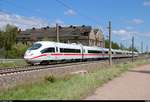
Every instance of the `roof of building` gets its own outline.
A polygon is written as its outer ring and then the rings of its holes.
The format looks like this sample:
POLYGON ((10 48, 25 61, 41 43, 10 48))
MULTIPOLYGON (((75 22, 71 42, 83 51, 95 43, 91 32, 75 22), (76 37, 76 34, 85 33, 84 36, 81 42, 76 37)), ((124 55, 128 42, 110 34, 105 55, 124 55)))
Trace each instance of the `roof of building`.
MULTIPOLYGON (((59 35, 62 36, 72 36, 79 35, 77 36, 83 35, 87 33, 90 33, 92 28, 91 26, 84 26, 86 25, 78 26, 72 26, 72 25, 68 27, 63 27, 59 26, 59 35)), ((34 35, 39 37, 44 35, 51 36, 56 36, 56 27, 52 27, 46 26, 48 27, 39 28, 41 29, 37 28, 39 29, 36 28, 28 29, 24 31, 21 32, 19 36, 29 36, 34 35)))

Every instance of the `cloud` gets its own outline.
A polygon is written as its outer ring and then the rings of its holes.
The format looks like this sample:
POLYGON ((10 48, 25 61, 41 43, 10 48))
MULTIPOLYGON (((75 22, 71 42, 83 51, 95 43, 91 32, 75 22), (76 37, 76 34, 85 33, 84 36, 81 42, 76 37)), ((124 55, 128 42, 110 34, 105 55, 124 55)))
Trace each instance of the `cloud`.
POLYGON ((10 13, 2 11, 0 11, 0 28, 2 28, 8 24, 14 25, 22 29, 23 30, 34 27, 38 28, 49 25, 48 21, 44 20, 40 18, 34 17, 28 17, 22 16, 15 14, 10 13))
POLYGON ((130 26, 127 26, 126 29, 128 30, 132 30, 134 28, 130 26))
POLYGON ((136 19, 126 21, 127 23, 135 25, 139 25, 144 23, 144 20, 135 18, 136 19))
POLYGON ((150 37, 150 32, 139 32, 140 37, 141 36, 150 37))
POLYGON ((131 31, 123 29, 118 29, 120 30, 114 30, 111 32, 115 35, 125 38, 130 37, 130 39, 133 35, 139 37, 137 36, 141 37, 140 36, 142 37, 145 36, 146 37, 150 37, 150 32, 145 32, 131 31))
POLYGON ((125 20, 125 23, 132 25, 139 25, 144 23, 144 20, 137 18, 130 20, 125 20))
POLYGON ((134 33, 135 35, 137 32, 130 31, 123 29, 119 29, 121 30, 114 30, 111 32, 117 35, 121 36, 124 35, 122 36, 126 35, 130 35, 134 33))
POLYGON ((111 32, 115 35, 119 36, 120 38, 120 40, 124 40, 131 39, 132 36, 139 34, 137 31, 131 31, 124 29, 120 29, 118 30, 114 30, 111 32))
POLYGON ((140 19, 133 19, 132 23, 133 22, 135 24, 140 24, 144 23, 144 21, 140 19))
POLYGON ((146 6, 150 6, 150 1, 144 1, 143 5, 146 6))
POLYGON ((144 38, 149 37, 150 39, 150 32, 145 32, 131 31, 126 30, 122 29, 118 30, 111 31, 113 32, 113 36, 116 35, 119 37, 119 41, 127 47, 131 46, 132 36, 134 36, 135 40, 135 45, 134 46, 139 49, 140 47, 138 46, 141 46, 141 41, 144 41, 143 37, 146 37, 144 38))
POLYGON ((75 16, 76 14, 76 12, 74 10, 70 9, 69 9, 65 12, 63 13, 66 15, 71 16, 75 16))

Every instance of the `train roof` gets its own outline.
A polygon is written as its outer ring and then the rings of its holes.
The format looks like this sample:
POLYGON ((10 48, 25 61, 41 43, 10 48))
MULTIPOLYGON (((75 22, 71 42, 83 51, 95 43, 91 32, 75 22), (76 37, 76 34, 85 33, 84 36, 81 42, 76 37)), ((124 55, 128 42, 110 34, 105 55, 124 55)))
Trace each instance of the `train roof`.
MULTIPOLYGON (((57 43, 59 42, 47 41, 38 41, 34 43, 40 43, 45 46, 49 45, 52 46, 56 46, 56 45, 60 47, 65 47, 63 48, 68 47, 73 48, 77 48, 82 46, 87 49, 100 50, 109 51, 109 49, 108 48, 104 48, 95 46, 85 46, 81 44, 71 43, 59 43, 61 42, 57 43)), ((117 49, 110 49, 114 52, 119 52, 128 53, 132 53, 132 51, 123 50, 117 49)), ((135 52, 133 53, 137 53, 139 52, 135 52)))
POLYGON ((53 47, 57 45, 57 46, 65 48, 71 47, 69 48, 78 48, 82 45, 81 44, 77 44, 73 43, 72 44, 66 43, 61 43, 49 41, 39 41, 34 43, 40 43, 44 46, 53 46, 53 47))
POLYGON ((94 50, 103 50, 103 48, 102 47, 92 46, 83 46, 83 48, 94 50))
POLYGON ((70 45, 79 45, 81 44, 71 43, 63 43, 50 41, 39 41, 34 43, 40 43, 45 44, 49 43, 50 44, 57 44, 70 45))

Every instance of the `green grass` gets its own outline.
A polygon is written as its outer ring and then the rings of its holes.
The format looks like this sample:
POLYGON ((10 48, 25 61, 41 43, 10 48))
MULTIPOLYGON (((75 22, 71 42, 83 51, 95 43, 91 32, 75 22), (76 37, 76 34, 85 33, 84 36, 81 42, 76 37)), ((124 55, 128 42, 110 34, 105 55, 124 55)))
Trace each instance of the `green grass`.
POLYGON ((39 83, 34 83, 34 84, 18 86, 18 87, 1 92, 0 93, 0 99, 5 100, 5 99, 12 100, 26 100, 30 99, 35 100, 56 99, 82 99, 84 98, 92 92, 98 87, 99 87, 110 80, 111 80, 116 77, 119 76, 124 72, 131 68, 144 64, 149 64, 150 62, 150 61, 137 61, 132 64, 133 63, 122 64, 114 65, 110 68, 104 68, 98 69, 90 73, 83 75, 76 75, 68 76, 61 78, 56 77, 52 76, 46 77, 44 81, 40 81, 39 83))
POLYGON ((13 67, 24 66, 28 64, 22 59, 17 59, 19 60, 14 60, 4 61, 0 60, 0 68, 11 67, 13 67))

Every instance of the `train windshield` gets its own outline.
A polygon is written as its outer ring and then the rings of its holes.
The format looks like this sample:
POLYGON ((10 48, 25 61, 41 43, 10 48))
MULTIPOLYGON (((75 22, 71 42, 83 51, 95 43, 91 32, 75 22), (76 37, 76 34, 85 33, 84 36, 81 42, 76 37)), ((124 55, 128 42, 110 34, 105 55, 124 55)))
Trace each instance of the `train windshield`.
POLYGON ((37 44, 33 44, 32 47, 31 47, 27 50, 35 50, 39 49, 42 45, 43 44, 35 43, 37 44))

